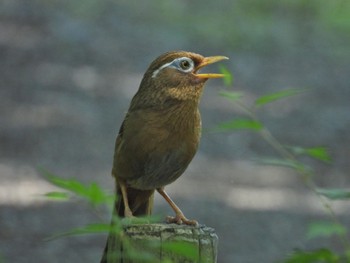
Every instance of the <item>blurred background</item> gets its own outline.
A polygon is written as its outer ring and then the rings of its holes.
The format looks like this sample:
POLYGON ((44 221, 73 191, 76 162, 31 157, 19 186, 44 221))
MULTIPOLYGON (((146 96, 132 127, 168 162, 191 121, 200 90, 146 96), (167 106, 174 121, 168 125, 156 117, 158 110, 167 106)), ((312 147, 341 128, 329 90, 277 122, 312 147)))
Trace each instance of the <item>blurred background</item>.
MULTIPOLYGON (((0 0, 0 254, 3 262, 99 262, 106 239, 106 235, 98 235, 66 238, 45 242, 45 237, 101 220, 83 203, 47 202, 41 195, 54 189, 36 170, 39 166, 65 178, 76 178, 85 183, 97 182, 109 191, 113 191, 113 180, 110 175, 115 137, 128 106, 149 63, 162 53, 171 50, 187 50, 206 55, 224 55, 231 58, 223 63, 234 76, 233 90, 243 92, 245 104, 251 105, 258 96, 288 88, 310 88, 309 92, 265 106, 258 112, 268 129, 284 144, 297 145, 306 147, 325 146, 329 148, 333 160, 331 164, 308 161, 315 169, 315 180, 320 187, 349 187, 350 107, 350 2, 345 0, 256 0, 180 1, 44 0, 0 0)), ((188 216, 216 229, 220 240, 218 263, 278 262, 296 249, 310 249, 324 246, 342 249, 337 239, 307 240, 306 235, 308 224, 328 218, 319 201, 303 184, 299 177, 286 168, 258 165, 253 159, 277 155, 257 134, 247 131, 218 133, 209 131, 218 124, 242 116, 233 104, 217 94, 226 88, 221 80, 212 80, 207 83, 201 104, 204 131, 199 152, 184 175, 168 188, 168 192, 188 216)), ((349 226, 349 203, 337 201, 334 207, 341 221, 349 226)), ((155 213, 164 216, 173 212, 158 195, 155 204, 155 213)), ((102 222, 110 222, 110 213, 104 213, 102 222)), ((212 65, 212 71, 219 70, 217 65, 212 65)))

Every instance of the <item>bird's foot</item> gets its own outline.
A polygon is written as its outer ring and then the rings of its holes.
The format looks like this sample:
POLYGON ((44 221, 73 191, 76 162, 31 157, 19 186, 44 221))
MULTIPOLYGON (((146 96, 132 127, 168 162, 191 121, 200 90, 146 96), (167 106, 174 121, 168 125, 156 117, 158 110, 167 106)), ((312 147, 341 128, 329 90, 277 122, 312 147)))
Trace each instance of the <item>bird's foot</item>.
POLYGON ((125 209, 124 212, 124 216, 127 218, 135 218, 132 213, 130 209, 125 209))
POLYGON ((137 218, 134 216, 133 215, 130 209, 125 209, 124 212, 124 218, 122 219, 122 223, 126 225, 133 224, 133 221, 137 218))
POLYGON ((176 214, 176 216, 175 217, 169 216, 166 217, 166 222, 170 224, 170 223, 183 224, 193 226, 198 226, 198 222, 195 220, 190 220, 186 218, 183 214, 176 214))
POLYGON ((137 219, 138 218, 134 216, 132 212, 129 208, 125 208, 124 213, 124 218, 122 219, 122 223, 127 225, 129 224, 133 224, 137 219))

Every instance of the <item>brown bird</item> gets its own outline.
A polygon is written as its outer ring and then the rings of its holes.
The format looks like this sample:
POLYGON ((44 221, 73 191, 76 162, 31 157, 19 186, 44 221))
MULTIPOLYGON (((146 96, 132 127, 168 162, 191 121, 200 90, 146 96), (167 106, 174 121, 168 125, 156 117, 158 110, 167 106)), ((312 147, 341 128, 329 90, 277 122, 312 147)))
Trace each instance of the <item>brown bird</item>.
POLYGON ((221 78, 224 74, 205 73, 201 74, 197 72, 205 66, 227 58, 223 56, 204 57, 198 54, 182 51, 171 51, 160 56, 152 62, 144 75, 139 88, 132 100, 128 111, 119 131, 116 141, 112 175, 116 178, 117 198, 115 207, 117 214, 121 217, 128 217, 150 215, 152 210, 154 193, 156 189, 169 204, 175 212, 175 217, 168 217, 166 222, 171 223, 194 225, 198 223, 194 220, 189 220, 171 199, 164 190, 165 186, 173 182, 183 174, 197 151, 201 132, 201 119, 198 107, 205 82, 210 78, 221 78))

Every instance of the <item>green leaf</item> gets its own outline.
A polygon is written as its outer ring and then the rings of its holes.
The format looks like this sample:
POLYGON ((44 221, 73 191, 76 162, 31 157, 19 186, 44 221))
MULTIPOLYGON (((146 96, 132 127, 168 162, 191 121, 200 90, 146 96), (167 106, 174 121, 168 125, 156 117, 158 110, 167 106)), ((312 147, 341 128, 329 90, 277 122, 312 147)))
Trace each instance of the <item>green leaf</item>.
POLYGON ((331 162, 331 158, 329 154, 328 149, 325 147, 317 147, 307 148, 291 146, 287 146, 294 154, 299 155, 306 155, 315 159, 323 161, 328 163, 331 162))
POLYGON ((113 195, 110 195, 104 192, 97 184, 98 183, 92 183, 88 186, 87 191, 87 196, 91 201, 94 205, 105 203, 113 203, 115 199, 113 195))
POLYGON ((95 183, 91 183, 90 185, 85 185, 75 179, 64 179, 52 174, 48 171, 42 170, 42 173, 47 180, 54 185, 60 188, 68 191, 73 193, 78 196, 83 197, 93 205, 103 204, 103 203, 107 204, 111 204, 114 200, 114 196, 106 193, 95 183))
POLYGON ((331 251, 327 249, 317 249, 319 250, 307 251, 295 251, 289 258, 283 262, 285 263, 335 263, 339 262, 339 256, 331 251))
POLYGON ((164 242, 162 245, 162 250, 168 252, 176 254, 178 256, 182 256, 192 261, 194 261, 198 260, 199 255, 195 245, 192 244, 187 242, 180 242, 173 241, 169 242, 164 242))
POLYGON ((233 76, 232 74, 225 66, 221 65, 219 67, 221 75, 222 74, 224 74, 224 79, 223 77, 224 85, 230 87, 228 86, 232 86, 233 82, 233 76))
POLYGON ((332 200, 341 200, 350 199, 350 189, 329 189, 319 188, 316 190, 318 194, 320 194, 332 200))
POLYGON ((259 122, 254 120, 246 119, 238 119, 231 121, 222 123, 217 126, 217 129, 220 131, 225 131, 241 129, 247 129, 257 131, 261 130, 263 127, 263 125, 259 122))
POLYGON ((223 91, 222 90, 219 94, 219 95, 224 97, 228 99, 233 102, 240 100, 243 96, 244 95, 240 92, 223 91))
POLYGON ((257 106, 261 106, 284 98, 296 95, 306 91, 306 89, 286 89, 288 90, 284 90, 276 92, 271 94, 265 95, 259 98, 255 101, 255 105, 257 106))
POLYGON ((315 222, 310 225, 307 233, 307 237, 310 239, 320 237, 329 237, 334 235, 338 235, 340 236, 345 235, 347 231, 345 227, 339 224, 328 222, 315 222))
POLYGON ((50 199, 55 200, 62 201, 66 201, 70 199, 70 197, 68 193, 64 192, 50 192, 43 195, 50 199))
POLYGON ((331 158, 328 152, 327 148, 323 147, 313 147, 315 148, 310 148, 306 149, 306 153, 310 156, 316 159, 326 162, 331 162, 331 158))
POLYGON ((69 191, 74 193, 78 195, 84 195, 86 192, 86 187, 81 183, 75 179, 64 179, 57 176, 47 171, 42 171, 42 173, 47 180, 54 185, 58 187, 69 191))

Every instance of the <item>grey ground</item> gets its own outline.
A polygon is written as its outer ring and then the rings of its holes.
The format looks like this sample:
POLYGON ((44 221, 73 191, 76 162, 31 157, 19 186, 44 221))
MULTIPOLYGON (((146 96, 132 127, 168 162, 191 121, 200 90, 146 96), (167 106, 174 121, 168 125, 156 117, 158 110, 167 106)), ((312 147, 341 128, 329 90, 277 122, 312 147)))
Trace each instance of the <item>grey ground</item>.
MULTIPOLYGON (((244 93, 244 102, 250 104, 260 95, 290 87, 310 87, 309 93, 274 103, 261 109, 259 116, 275 136, 285 144, 312 146, 328 146, 334 162, 328 165, 312 161, 307 162, 315 167, 317 184, 323 187, 349 187, 350 105, 350 90, 349 38, 338 39, 323 32, 322 28, 316 32, 303 32, 304 39, 288 39, 277 49, 266 39, 266 52, 260 47, 233 48, 187 37, 193 28, 182 31, 171 25, 172 33, 158 23, 138 9, 133 14, 127 4, 115 4, 115 8, 106 9, 102 17, 94 17, 90 9, 82 10, 75 6, 79 11, 69 13, 65 2, 48 4, 40 1, 15 1, 3 1, 0 5, 0 231, 0 254, 5 262, 27 263, 36 262, 98 262, 106 239, 105 235, 73 237, 44 242, 45 237, 101 220, 85 204, 49 202, 40 196, 53 189, 38 172, 37 168, 42 167, 66 178, 76 178, 87 183, 96 181, 106 189, 113 191, 113 181, 110 174, 115 137, 131 98, 135 92, 144 71, 151 60, 164 51, 175 49, 187 49, 207 55, 226 55, 232 59, 224 64, 235 74, 234 89, 244 93), (334 52, 341 44, 343 55, 334 52)), ((218 123, 242 116, 241 112, 217 93, 224 88, 221 81, 209 81, 201 103, 204 131, 199 152, 184 175, 168 188, 168 192, 188 216, 216 229, 219 239, 219 263, 277 262, 297 248, 302 249, 329 246, 342 250, 337 239, 307 240, 306 235, 307 227, 312 222, 328 218, 318 198, 307 189, 297 175, 285 168, 259 165, 253 160, 263 156, 275 156, 275 152, 254 133, 245 131, 219 133, 210 131, 218 123)), ((336 201, 334 207, 341 221, 349 225, 349 203, 336 201)), ((154 213, 164 215, 171 213, 170 208, 157 195, 154 213)), ((277 36, 286 30, 299 29, 291 24, 276 23, 277 36)), ((108 222, 111 214, 103 213, 102 220, 108 222)))

